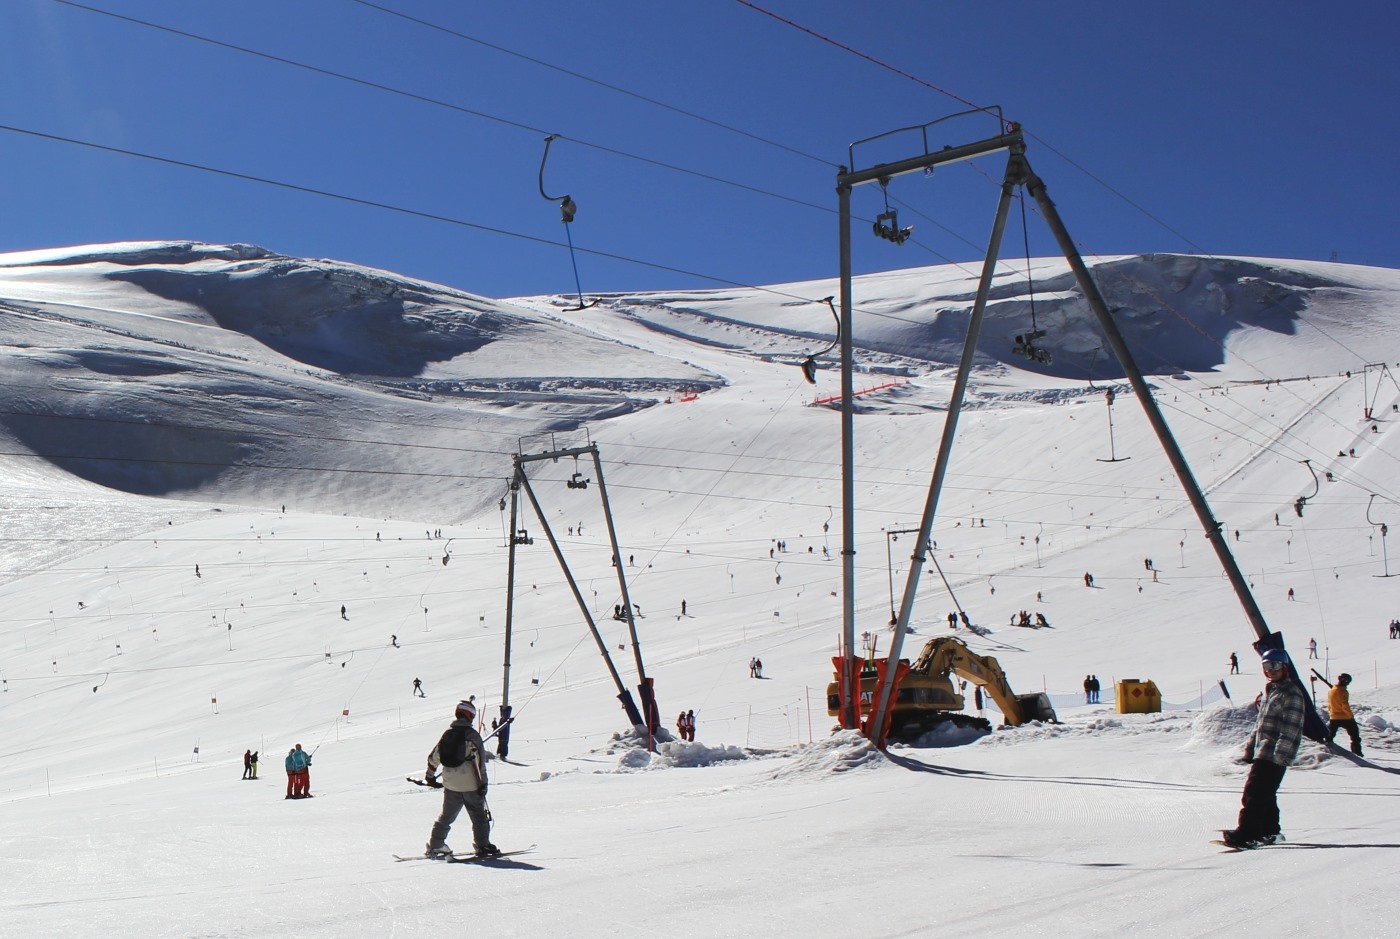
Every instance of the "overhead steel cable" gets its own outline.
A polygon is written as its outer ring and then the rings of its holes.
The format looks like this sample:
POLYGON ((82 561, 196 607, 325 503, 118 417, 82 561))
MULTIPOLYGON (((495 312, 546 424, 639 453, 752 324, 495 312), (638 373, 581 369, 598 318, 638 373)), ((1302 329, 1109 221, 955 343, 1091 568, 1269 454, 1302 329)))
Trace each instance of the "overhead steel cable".
MULTIPOLYGON (((70 0, 50 0, 61 5, 105 16, 122 21, 333 78, 530 132, 545 134, 543 129, 431 97, 296 60, 70 0)), ((647 103, 764 143, 834 169, 840 168, 836 164, 780 143, 649 97, 502 47, 463 33, 362 0, 348 0, 500 52, 643 101, 647 103)), ((561 134, 547 134, 598 151, 648 164, 835 215, 836 209, 710 174, 561 134)), ((956 239, 976 249, 976 243, 939 222, 911 208, 918 215, 956 239)), ((915 244, 944 262, 963 269, 960 264, 916 239, 915 244)))
MULTIPOLYGON (((743 183, 588 141, 560 134, 548 134, 543 129, 431 97, 296 60, 70 0, 50 0, 55 3, 285 65, 505 125, 513 128, 555 137, 612 155, 645 163, 665 169, 831 214, 837 214, 835 209, 743 183)), ((640 94, 570 71, 456 31, 361 0, 349 0, 381 11, 520 58, 526 61, 556 70, 738 134, 752 138, 830 167, 835 164, 793 148, 640 94)), ((958 240, 975 247, 975 243, 935 220, 916 212, 922 217, 958 240)), ((916 245, 948 264, 963 269, 959 263, 916 240, 916 245)), ((726 285, 747 286, 720 278, 707 278, 726 285)), ((679 273, 705 277, 691 272, 661 267, 679 273)), ((635 263, 648 264, 634 259, 620 258, 635 263)), ((607 257, 605 253, 580 249, 607 257)))
POLYGON ((993 109, 980 105, 944 88, 940 87, 899 68, 812 29, 764 8, 748 0, 736 0, 742 5, 858 57, 965 105, 975 110, 986 112, 1005 124, 1005 120, 993 109))
MULTIPOLYGON (((517 239, 548 247, 568 249, 566 243, 444 215, 256 175, 89 141, 0 123, 0 131, 101 151, 212 174, 409 216, 517 239)), ((602 258, 693 278, 727 286, 746 289, 815 305, 824 302, 819 298, 807 297, 781 290, 592 248, 578 247, 579 252, 602 258)), ((862 314, 914 325, 922 325, 922 321, 873 310, 856 308, 862 314)))
MULTIPOLYGON (((450 110, 542 136, 549 135, 549 131, 520 122, 377 82, 194 33, 79 3, 74 0, 51 0, 51 2, 93 13, 296 68, 450 110)), ((739 182, 593 142, 564 135, 555 135, 573 143, 605 153, 810 208, 834 214, 834 209, 739 182)))
MULTIPOLYGON (((393 204, 207 165, 5 124, 0 124, 0 130, 41 139, 58 142, 213 174, 410 216, 518 239, 550 247, 566 248, 565 243, 426 211, 407 208, 393 204)), ((578 248, 579 251, 600 257, 735 287, 761 290, 794 299, 805 300, 810 299, 716 276, 594 249, 578 248)))
POLYGON ((642 94, 563 67, 551 62, 527 55, 454 29, 365 0, 346 0, 359 5, 489 49, 632 98, 815 162, 834 170, 839 168, 838 164, 752 132, 642 94))

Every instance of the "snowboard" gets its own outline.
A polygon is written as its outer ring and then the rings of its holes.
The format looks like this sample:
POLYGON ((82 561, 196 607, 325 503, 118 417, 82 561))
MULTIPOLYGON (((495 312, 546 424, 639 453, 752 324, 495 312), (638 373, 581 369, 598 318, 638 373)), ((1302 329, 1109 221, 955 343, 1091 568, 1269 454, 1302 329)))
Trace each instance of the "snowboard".
POLYGON ((396 854, 392 856, 397 861, 436 860, 451 863, 475 863, 516 856, 527 853, 534 850, 535 845, 531 845, 525 848, 512 850, 506 850, 494 855, 458 854, 436 858, 422 854, 405 856, 396 854))
POLYGON ((1212 839, 1208 842, 1212 845, 1218 846, 1222 849, 1220 853, 1235 853, 1249 849, 1241 847, 1237 847, 1229 845, 1222 839, 1212 839))
POLYGON ((1243 846, 1233 846, 1226 843, 1223 839, 1211 839, 1209 843, 1222 847, 1222 853, 1237 853, 1243 851, 1256 849, 1284 843, 1285 839, 1280 832, 1272 841, 1243 846))

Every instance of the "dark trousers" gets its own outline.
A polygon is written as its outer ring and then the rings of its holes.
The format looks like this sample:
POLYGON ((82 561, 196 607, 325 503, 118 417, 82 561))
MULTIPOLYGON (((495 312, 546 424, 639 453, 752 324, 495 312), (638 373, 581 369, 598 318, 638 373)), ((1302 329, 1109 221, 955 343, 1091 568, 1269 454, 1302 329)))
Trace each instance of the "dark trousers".
POLYGON ((1358 725, 1355 719, 1340 719, 1329 721, 1329 742, 1333 741, 1338 731, 1343 728, 1349 733, 1351 741, 1351 751, 1358 756, 1362 755, 1362 751, 1358 725))
POLYGON ((450 829, 464 807, 472 823, 473 843, 474 850, 478 853, 489 844, 490 822, 487 813, 485 798, 480 791, 460 792, 444 787, 442 812, 432 827, 429 844, 430 849, 443 846, 450 829))
POLYGON ((1277 793, 1287 767, 1261 759, 1252 763, 1242 795, 1242 805, 1235 833, 1246 839, 1278 835, 1280 831, 1280 819, 1277 801, 1277 793))

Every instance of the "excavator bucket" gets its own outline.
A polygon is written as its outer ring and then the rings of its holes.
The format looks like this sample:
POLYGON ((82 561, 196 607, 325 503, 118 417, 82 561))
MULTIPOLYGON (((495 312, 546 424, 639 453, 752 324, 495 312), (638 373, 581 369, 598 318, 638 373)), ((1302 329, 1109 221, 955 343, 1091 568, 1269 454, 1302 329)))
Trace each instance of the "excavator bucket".
POLYGON ((1016 695, 1017 700, 1021 706, 1022 717, 1027 721, 1038 721, 1054 723, 1058 723, 1057 716, 1047 694, 1042 692, 1016 695))

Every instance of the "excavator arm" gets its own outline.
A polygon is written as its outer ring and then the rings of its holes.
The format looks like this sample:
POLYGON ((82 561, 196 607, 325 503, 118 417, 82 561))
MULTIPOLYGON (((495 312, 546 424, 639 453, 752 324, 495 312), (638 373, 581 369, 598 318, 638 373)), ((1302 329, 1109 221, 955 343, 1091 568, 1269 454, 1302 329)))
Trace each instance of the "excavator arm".
POLYGON ((1040 693, 1019 696, 1013 691, 999 662, 993 657, 975 654, 961 639, 949 636, 929 640, 910 671, 933 675, 954 674, 984 689, 1004 716, 1008 724, 1016 726, 1035 720, 1055 721, 1056 717, 1047 696, 1040 693))

